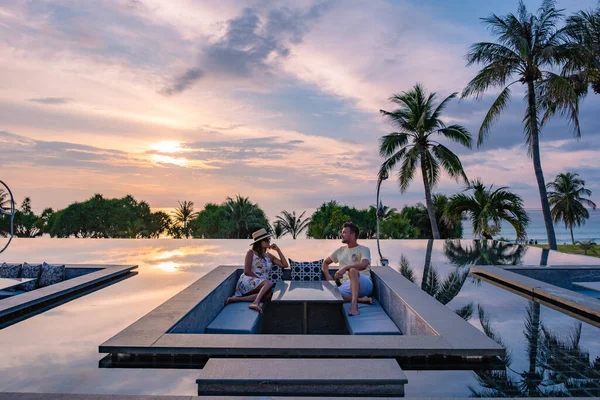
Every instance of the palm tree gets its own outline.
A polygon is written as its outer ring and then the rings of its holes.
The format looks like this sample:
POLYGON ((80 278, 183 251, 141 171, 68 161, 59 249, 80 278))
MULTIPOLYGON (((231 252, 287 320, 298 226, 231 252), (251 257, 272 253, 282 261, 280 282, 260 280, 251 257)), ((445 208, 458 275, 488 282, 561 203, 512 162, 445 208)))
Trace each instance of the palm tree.
POLYGON ((524 240, 526 236, 525 228, 529 222, 529 218, 523 206, 523 199, 516 194, 511 192, 505 187, 501 187, 494 189, 492 184, 488 189, 481 180, 477 179, 468 183, 465 191, 472 191, 472 194, 458 193, 451 197, 446 207, 445 214, 447 219, 458 221, 462 218, 463 214, 468 214, 473 226, 473 234, 486 239, 493 239, 493 235, 500 233, 500 222, 506 221, 513 226, 518 240, 524 240))
POLYGON ((306 211, 302 212, 298 218, 294 210, 291 214, 287 211, 283 210, 281 215, 276 217, 282 228, 284 232, 282 236, 289 232, 295 240, 303 231, 307 229, 310 222, 310 218, 303 218, 306 211))
POLYGON ((567 24, 565 30, 578 56, 570 59, 566 66, 565 71, 566 75, 570 73, 575 77, 584 85, 583 90, 587 90, 588 84, 591 84, 592 88, 596 94, 600 94, 600 6, 594 10, 588 11, 581 11, 567 18, 567 24))
POLYGON ((389 174, 395 167, 399 165, 398 181, 402 192, 407 190, 414 176, 417 166, 420 166, 423 180, 427 210, 432 230, 433 239, 439 239, 440 237, 432 200, 432 190, 439 180, 441 167, 453 178, 467 180, 461 161, 449 148, 434 140, 434 137, 441 136, 471 149, 472 138, 466 128, 460 125, 454 125, 446 126, 440 118, 442 112, 451 99, 456 97, 457 93, 453 93, 445 99, 436 107, 434 103, 436 99, 436 93, 427 94, 422 84, 416 84, 410 91, 393 95, 389 100, 400 107, 391 112, 380 110, 381 114, 400 131, 383 136, 380 140, 380 154, 385 160, 380 169, 379 174, 380 179, 389 174))
POLYGON ((579 174, 568 172, 558 174, 554 181, 547 184, 549 202, 551 207, 552 218, 555 223, 564 222, 565 228, 569 227, 573 245, 575 242, 573 232, 573 226, 581 226, 590 216, 588 210, 584 207, 587 206, 596 209, 596 203, 582 196, 591 196, 591 191, 585 188, 585 181, 579 178, 579 174))
POLYGON ((587 241, 578 241, 577 244, 580 249, 584 252, 584 255, 588 255, 588 251, 589 252, 593 254, 597 254, 596 250, 595 249, 596 245, 597 245, 594 240, 591 240, 587 241))
POLYGON ((182 202, 178 201, 179 207, 174 211, 173 211, 172 215, 176 223, 182 225, 184 233, 189 238, 188 223, 198 215, 194 210, 194 201, 184 201, 182 202))
POLYGON ((529 13, 521 0, 519 4, 517 16, 511 13, 505 16, 492 15, 482 19, 489 27, 497 42, 482 42, 473 44, 467 55, 467 67, 477 63, 485 65, 468 84, 461 94, 463 98, 473 95, 479 98, 491 87, 503 87, 502 91, 493 103, 483 121, 478 134, 478 146, 482 144, 493 124, 508 105, 511 95, 511 86, 518 83, 525 85, 527 104, 524 120, 524 127, 529 154, 532 158, 539 191, 550 249, 557 250, 556 239, 547 197, 540 156, 539 137, 542 123, 557 111, 566 114, 572 125, 574 136, 580 137, 578 114, 578 107, 580 93, 575 90, 568 78, 542 68, 546 67, 551 68, 560 67, 568 54, 568 48, 564 40, 564 30, 555 28, 562 17, 562 13, 554 8, 555 0, 544 0, 536 15, 529 13), (541 122, 538 113, 545 108, 546 112, 541 122))
POLYGON ((278 239, 284 236, 286 232, 284 231, 280 221, 276 221, 274 222, 272 231, 274 236, 278 239))
POLYGON ((234 222, 236 235, 238 239, 247 237, 251 228, 256 226, 257 216, 257 205, 251 202, 248 197, 243 197, 238 194, 235 198, 227 197, 225 203, 227 216, 234 222))

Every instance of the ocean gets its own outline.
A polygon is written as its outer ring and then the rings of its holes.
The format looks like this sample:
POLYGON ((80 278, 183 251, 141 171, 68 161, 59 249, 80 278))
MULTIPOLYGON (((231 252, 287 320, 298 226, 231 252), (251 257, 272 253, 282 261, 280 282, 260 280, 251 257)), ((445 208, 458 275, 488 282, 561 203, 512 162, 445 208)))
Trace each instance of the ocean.
MULTIPOLYGON (((589 210, 590 217, 585 224, 579 227, 574 227, 574 237, 576 242, 595 239, 600 241, 600 209, 595 210, 589 210)), ((541 244, 547 243, 547 239, 543 215, 541 209, 528 209, 527 212, 530 218, 530 222, 526 230, 528 239, 536 240, 541 244)), ((558 244, 571 244, 570 230, 564 227, 564 224, 557 224, 555 228, 556 239, 558 244)), ((503 237, 513 242, 516 238, 514 230, 508 223, 501 224, 501 232, 495 238, 503 237)), ((463 220, 463 238, 468 239, 473 238, 472 227, 468 220, 463 220)))

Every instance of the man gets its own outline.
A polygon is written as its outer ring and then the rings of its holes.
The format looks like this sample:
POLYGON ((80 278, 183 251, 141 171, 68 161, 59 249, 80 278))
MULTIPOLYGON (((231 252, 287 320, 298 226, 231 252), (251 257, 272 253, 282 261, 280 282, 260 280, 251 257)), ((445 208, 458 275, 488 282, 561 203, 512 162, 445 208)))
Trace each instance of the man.
POLYGON ((359 235, 359 228, 350 221, 344 223, 341 231, 342 243, 347 244, 334 251, 331 255, 325 259, 322 265, 322 270, 324 275, 327 280, 332 280, 341 281, 339 288, 341 294, 345 302, 351 302, 350 310, 348 314, 351 316, 359 315, 358 307, 358 303, 374 304, 369 296, 370 296, 373 289, 373 285, 370 274, 370 252, 369 248, 357 244, 357 239, 359 235), (329 265, 337 262, 340 268, 332 278, 329 272, 329 265))

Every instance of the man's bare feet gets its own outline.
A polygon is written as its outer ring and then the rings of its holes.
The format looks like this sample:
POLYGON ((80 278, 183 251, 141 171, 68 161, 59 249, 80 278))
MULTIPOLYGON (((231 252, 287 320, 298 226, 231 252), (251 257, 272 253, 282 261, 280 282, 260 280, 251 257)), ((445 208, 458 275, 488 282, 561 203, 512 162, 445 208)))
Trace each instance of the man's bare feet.
POLYGON ((358 302, 360 303, 373 305, 374 304, 373 300, 369 297, 365 296, 365 297, 358 298, 358 302))
POLYGON ((264 312, 263 311, 258 304, 252 303, 249 305, 249 309, 252 309, 260 313, 264 312))
POLYGON ((359 315, 358 307, 358 303, 352 303, 350 309, 350 310, 348 313, 349 316, 355 316, 359 315))

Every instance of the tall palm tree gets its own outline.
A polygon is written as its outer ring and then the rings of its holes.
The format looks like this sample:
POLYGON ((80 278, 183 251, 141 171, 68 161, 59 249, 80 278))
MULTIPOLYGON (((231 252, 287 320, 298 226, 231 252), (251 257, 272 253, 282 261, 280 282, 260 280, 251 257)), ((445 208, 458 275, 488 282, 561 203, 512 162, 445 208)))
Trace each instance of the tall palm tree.
POLYGON ((172 215, 176 223, 182 225, 186 237, 189 237, 188 224, 191 220, 195 218, 197 214, 194 210, 194 201, 184 201, 182 202, 178 201, 179 207, 175 209, 172 213, 172 215))
POLYGON ((585 181, 579 178, 579 174, 568 172, 558 174, 554 181, 547 183, 548 195, 553 221, 556 223, 562 222, 569 228, 573 245, 575 242, 573 232, 573 226, 581 226, 590 216, 588 211, 585 206, 595 209, 597 204, 583 196, 591 196, 591 191, 585 188, 585 181))
POLYGON ((277 220, 280 224, 283 229, 284 235, 288 233, 292 235, 293 239, 296 239, 303 231, 307 229, 310 222, 310 217, 304 218, 306 211, 302 212, 297 218, 295 210, 291 214, 287 211, 283 210, 281 216, 277 216, 277 220))
POLYGON ((500 223, 505 220, 514 227, 518 241, 527 238, 525 229, 529 222, 529 218, 523 206, 522 198, 505 187, 493 188, 493 184, 487 187, 478 179, 468 183, 465 191, 472 191, 473 194, 459 193, 452 196, 446 207, 445 214, 447 219, 458 221, 462 218, 463 214, 467 214, 473 225, 473 234, 486 239, 493 239, 493 235, 500 233, 500 223))
POLYGON ((458 143, 468 148, 472 147, 472 138, 466 128, 460 125, 445 125, 440 118, 444 109, 451 100, 456 97, 457 93, 453 93, 436 106, 436 93, 427 94, 425 88, 420 84, 416 84, 410 91, 393 95, 389 100, 399 107, 391 112, 380 109, 380 113, 399 131, 383 136, 380 140, 380 154, 385 160, 380 169, 379 174, 380 179, 389 174, 395 167, 399 165, 398 180, 402 192, 407 190, 414 176, 416 169, 420 166, 424 186, 426 205, 431 226, 433 239, 439 239, 440 237, 432 200, 432 189, 438 183, 440 176, 440 169, 444 169, 452 178, 467 180, 461 161, 450 149, 434 139, 438 136, 458 143))
POLYGON ((477 99, 494 86, 503 88, 485 116, 479 131, 478 145, 482 144, 493 124, 508 105, 511 95, 511 86, 518 83, 525 86, 527 103, 526 112, 523 121, 529 154, 532 158, 539 191, 549 245, 551 249, 556 250, 556 239, 547 197, 541 161, 539 139, 542 123, 556 112, 566 114, 572 125, 574 136, 580 137, 578 114, 580 93, 575 89, 568 78, 543 68, 561 68, 568 54, 564 30, 556 28, 562 17, 561 12, 555 9, 555 0, 544 0, 536 15, 529 13, 523 2, 519 3, 517 15, 511 14, 503 16, 492 15, 482 19, 496 38, 496 42, 482 42, 473 44, 467 55, 467 66, 481 64, 485 65, 468 84, 461 94, 463 98, 474 95, 477 99), (538 113, 546 107, 546 112, 542 121, 538 113), (550 98, 554 101, 543 101, 550 98))
POLYGON ((574 74, 584 86, 585 91, 589 83, 596 94, 600 94, 600 6, 594 10, 586 11, 581 11, 567 18, 567 22, 565 30, 578 56, 570 59, 567 63, 565 70, 567 74, 574 74))

